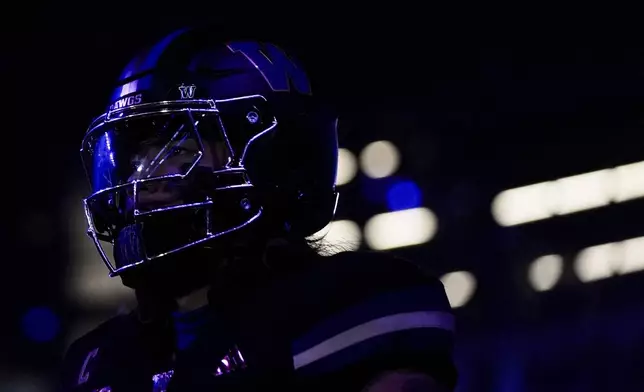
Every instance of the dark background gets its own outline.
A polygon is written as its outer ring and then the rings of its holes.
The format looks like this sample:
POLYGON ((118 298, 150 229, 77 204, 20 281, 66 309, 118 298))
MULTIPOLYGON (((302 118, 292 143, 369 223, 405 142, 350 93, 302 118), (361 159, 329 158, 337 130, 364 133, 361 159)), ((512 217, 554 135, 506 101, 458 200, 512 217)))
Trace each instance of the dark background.
MULTIPOLYGON (((209 22, 238 35, 274 39, 294 49, 313 77, 315 91, 337 103, 341 116, 341 146, 358 154, 367 143, 383 139, 392 141, 402 153, 402 164, 395 177, 414 180, 422 192, 422 203, 438 216, 439 232, 429 243, 396 251, 426 264, 439 275, 464 269, 476 276, 477 288, 470 302, 455 310, 459 318, 457 358, 463 376, 459 391, 568 391, 643 390, 644 308, 644 274, 637 273, 584 284, 573 273, 572 264, 578 251, 589 246, 643 236, 644 201, 637 200, 515 227, 499 227, 489 211, 493 197, 505 189, 644 160, 642 117, 644 110, 644 47, 636 31, 623 32, 627 20, 601 18, 590 20, 580 13, 551 22, 535 10, 442 10, 417 6, 395 11, 389 6, 355 5, 353 9, 302 4, 265 13, 266 6, 245 5, 238 11, 213 3, 207 7, 177 3, 162 9, 90 3, 85 6, 22 4, 19 10, 5 9, 0 48, 3 116, 2 193, 2 292, 6 310, 0 328, 0 391, 48 391, 68 340, 120 310, 118 303, 127 302, 128 293, 114 294, 119 282, 108 281, 91 250, 93 245, 83 236, 84 222, 79 219, 80 199, 87 192, 78 155, 79 142, 90 120, 104 108, 111 83, 136 50, 182 25, 209 22), (527 282, 528 264, 539 256, 554 253, 564 255, 564 274, 552 291, 536 293, 527 282), (84 293, 102 289, 103 299, 84 298, 69 286, 84 281, 84 293), (90 267, 84 275, 78 268, 84 260, 90 267)), ((386 212, 386 204, 365 198, 365 190, 373 191, 373 181, 360 174, 343 189, 337 218, 355 220, 360 226, 374 214, 386 212)))

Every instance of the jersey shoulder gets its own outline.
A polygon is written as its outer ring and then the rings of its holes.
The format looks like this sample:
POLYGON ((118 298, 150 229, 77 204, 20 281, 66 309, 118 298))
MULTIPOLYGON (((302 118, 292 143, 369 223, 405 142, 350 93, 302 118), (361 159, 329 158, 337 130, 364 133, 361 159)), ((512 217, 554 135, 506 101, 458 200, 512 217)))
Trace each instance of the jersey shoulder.
POLYGON ((451 315, 451 309, 442 283, 417 264, 387 253, 375 252, 343 252, 330 257, 322 258, 305 270, 298 273, 288 291, 297 293, 298 303, 315 303, 306 314, 311 319, 307 322, 314 322, 346 309, 354 305, 359 306, 349 313, 364 313, 364 317, 410 312, 429 309, 451 315), (364 311, 358 312, 358 308, 364 311))
POLYGON ((321 260, 299 275, 294 290, 298 299, 293 306, 297 311, 297 326, 292 344, 294 366, 300 374, 317 375, 328 373, 346 374, 347 369, 353 369, 350 377, 356 377, 359 372, 366 374, 400 368, 414 368, 431 373, 437 378, 453 378, 451 355, 453 340, 454 318, 442 283, 419 266, 409 261, 386 253, 372 252, 344 252, 321 260))
POLYGON ((113 338, 128 333, 128 327, 127 316, 120 315, 112 318, 102 323, 98 326, 84 335, 74 341, 67 350, 63 361, 61 378, 62 390, 67 391, 87 383, 90 375, 89 369, 93 369, 99 353, 103 356, 103 352, 107 348, 114 342, 113 338))
MULTIPOLYGON (((138 320, 135 312, 129 314, 116 316, 104 322, 72 343, 66 351, 61 370, 60 386, 63 391, 99 389, 108 385, 113 386, 120 383, 133 383, 137 380, 119 380, 121 373, 125 379, 133 376, 141 363, 147 363, 149 358, 160 358, 159 362, 167 356, 161 335, 165 336, 166 330, 155 325, 144 327, 138 320), (113 369, 122 369, 117 373, 113 369)), ((151 363, 150 367, 156 367, 158 363, 151 363)))
POLYGON ((344 252, 319 260, 307 273, 323 278, 329 283, 327 290, 334 291, 344 291, 345 296, 349 292, 358 291, 361 295, 406 288, 413 286, 435 287, 438 296, 444 296, 444 291, 441 282, 416 263, 389 253, 381 252, 344 252))

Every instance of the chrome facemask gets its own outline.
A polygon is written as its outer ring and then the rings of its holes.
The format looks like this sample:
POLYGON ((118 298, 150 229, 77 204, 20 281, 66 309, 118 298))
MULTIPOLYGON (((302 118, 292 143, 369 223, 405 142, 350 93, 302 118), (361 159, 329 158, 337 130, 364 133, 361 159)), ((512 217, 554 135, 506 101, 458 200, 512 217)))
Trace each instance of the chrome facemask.
POLYGON ((277 124, 275 117, 269 114, 266 99, 260 94, 223 100, 181 100, 139 104, 110 111, 94 120, 84 138, 81 150, 82 159, 91 185, 92 194, 83 201, 88 225, 88 233, 113 277, 124 271, 162 257, 193 247, 243 228, 260 217, 262 209, 244 165, 249 146, 264 137, 268 137, 277 124), (138 259, 116 263, 105 245, 114 245, 118 238, 153 227, 160 219, 168 222, 193 221, 189 235, 184 233, 185 226, 178 225, 182 232, 177 235, 182 238, 181 243, 174 243, 148 233, 148 240, 167 244, 156 244, 140 251, 138 259))

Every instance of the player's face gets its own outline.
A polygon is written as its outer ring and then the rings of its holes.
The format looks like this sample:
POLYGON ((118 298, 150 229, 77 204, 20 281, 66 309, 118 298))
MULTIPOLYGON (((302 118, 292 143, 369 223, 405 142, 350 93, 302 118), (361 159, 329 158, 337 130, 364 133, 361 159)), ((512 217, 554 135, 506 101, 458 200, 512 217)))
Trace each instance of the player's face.
MULTIPOLYGON (((195 161, 195 156, 202 150, 202 156, 194 170, 204 169, 213 170, 222 168, 226 164, 227 158, 226 150, 222 142, 203 143, 203 151, 195 139, 188 139, 178 146, 174 146, 169 153, 162 150, 166 147, 152 140, 141 143, 139 151, 131 159, 132 173, 128 179, 130 181, 146 178, 152 174, 156 177, 186 172, 186 168, 192 166, 195 161), (149 172, 153 166, 154 173, 149 172)), ((159 182, 140 183, 137 189, 137 206, 145 210, 171 206, 183 203, 182 196, 182 189, 167 181, 157 181, 159 182)), ((131 191, 129 196, 133 197, 131 191)))

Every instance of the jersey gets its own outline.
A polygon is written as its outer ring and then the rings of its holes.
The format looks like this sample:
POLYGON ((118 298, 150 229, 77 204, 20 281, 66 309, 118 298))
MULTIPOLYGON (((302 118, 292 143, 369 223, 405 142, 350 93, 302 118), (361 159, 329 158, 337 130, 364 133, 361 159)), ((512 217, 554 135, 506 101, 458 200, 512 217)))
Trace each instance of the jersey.
POLYGON ((77 341, 68 350, 63 367, 62 389, 66 392, 147 392, 253 390, 276 388, 282 390, 328 390, 332 388, 359 391, 371 380, 383 372, 400 369, 424 372, 451 389, 456 384, 456 372, 452 359, 454 318, 442 284, 413 264, 384 253, 362 252, 344 252, 312 262, 305 267, 276 274, 239 300, 214 294, 210 305, 215 321, 207 338, 192 349, 177 353, 174 345, 172 328, 167 328, 160 322, 149 325, 142 323, 132 314, 112 319, 77 341))

